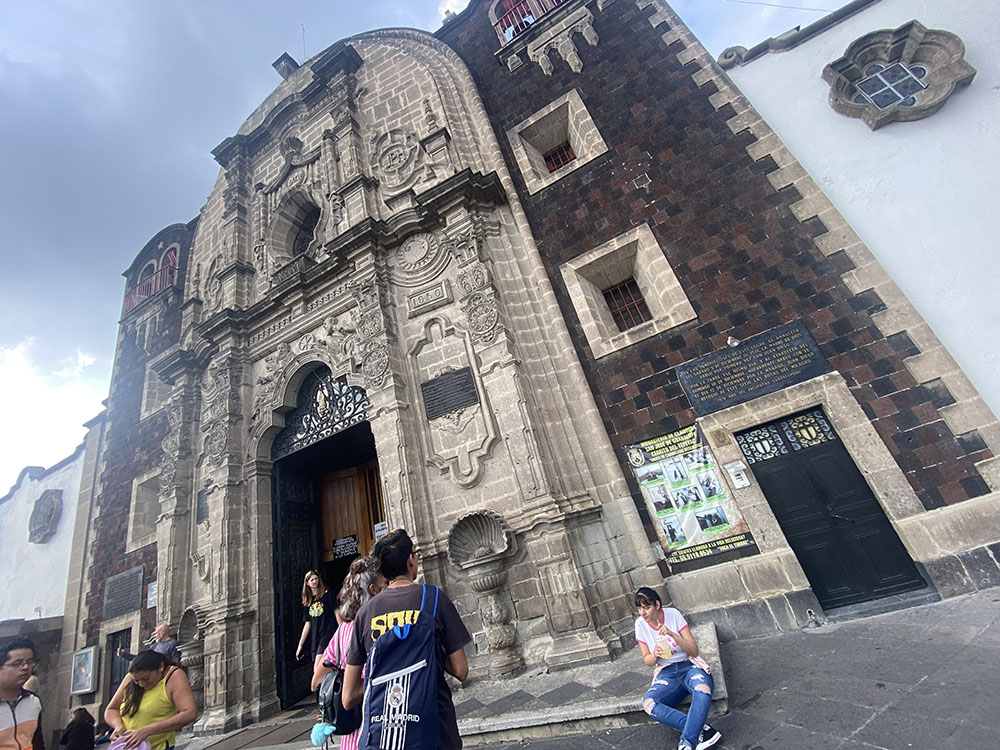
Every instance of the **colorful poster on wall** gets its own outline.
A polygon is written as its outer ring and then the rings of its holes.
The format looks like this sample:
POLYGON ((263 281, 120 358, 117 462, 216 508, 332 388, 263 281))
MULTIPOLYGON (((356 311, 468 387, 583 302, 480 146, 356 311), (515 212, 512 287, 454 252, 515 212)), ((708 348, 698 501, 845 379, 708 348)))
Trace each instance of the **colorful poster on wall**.
POLYGON ((652 517, 656 519, 661 540, 668 552, 667 563, 676 563, 755 545, 746 523, 731 496, 720 469, 696 424, 681 430, 626 447, 626 454, 652 517))

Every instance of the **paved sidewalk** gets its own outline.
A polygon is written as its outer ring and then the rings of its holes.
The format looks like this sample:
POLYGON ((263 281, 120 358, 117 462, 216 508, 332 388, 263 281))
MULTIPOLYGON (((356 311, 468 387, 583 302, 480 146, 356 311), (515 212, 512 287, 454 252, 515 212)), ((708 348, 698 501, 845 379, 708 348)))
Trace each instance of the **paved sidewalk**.
MULTIPOLYGON (((897 612, 827 624, 821 628, 722 644, 722 657, 729 696, 729 714, 711 720, 725 735, 718 747, 730 750, 854 750, 880 748, 891 750, 997 750, 1000 745, 1000 596, 999 588, 897 612)), ((583 750, 591 748, 676 748, 677 732, 652 723, 637 707, 650 676, 633 651, 610 663, 554 673, 530 673, 510 681, 482 682, 454 693, 466 746, 492 750, 583 750), (507 729, 503 741, 476 733, 497 728, 507 729), (521 730, 516 727, 532 716, 547 718, 521 730)), ((222 737, 192 737, 181 750, 305 749, 313 721, 311 709, 306 708, 222 737)))
MULTIPOLYGON (((724 644, 722 650, 729 690, 730 713, 712 721, 724 734, 722 742, 715 747, 733 750, 855 750, 881 748, 892 750, 997 750, 1000 746, 1000 589, 988 589, 975 594, 888 614, 828 625, 817 629, 724 644)), ((678 734, 668 728, 649 724, 591 734, 586 740, 571 738, 492 744, 490 750, 529 748, 533 750, 580 750, 584 748, 674 748, 678 734)))

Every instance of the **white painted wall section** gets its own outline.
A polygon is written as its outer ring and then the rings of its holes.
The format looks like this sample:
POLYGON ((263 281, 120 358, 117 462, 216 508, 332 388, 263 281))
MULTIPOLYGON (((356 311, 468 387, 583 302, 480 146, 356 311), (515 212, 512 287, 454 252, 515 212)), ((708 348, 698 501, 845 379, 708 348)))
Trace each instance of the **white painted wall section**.
MULTIPOLYGON (((997 267, 1000 204, 1000 0, 882 0, 790 50, 765 55, 728 71, 730 76, 836 206, 934 330, 996 414, 1000 414, 1000 272, 997 267), (828 104, 830 86, 821 78, 823 67, 844 55, 850 43, 871 31, 896 28, 914 19, 929 28, 949 31, 965 41, 967 61, 978 71, 970 86, 955 93, 938 113, 917 122, 889 124, 873 132, 860 120, 837 114, 828 104)), ((749 48, 761 40, 732 40, 749 48)))

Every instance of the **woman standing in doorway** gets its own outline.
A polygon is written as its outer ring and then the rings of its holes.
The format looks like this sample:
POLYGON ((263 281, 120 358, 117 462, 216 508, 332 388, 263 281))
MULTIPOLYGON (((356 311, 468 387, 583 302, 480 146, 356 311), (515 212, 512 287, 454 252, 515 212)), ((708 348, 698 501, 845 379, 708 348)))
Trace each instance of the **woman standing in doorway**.
POLYGON ((132 661, 129 670, 104 713, 104 719, 112 729, 111 740, 123 738, 125 748, 134 748, 147 740, 152 750, 170 750, 175 745, 175 731, 195 721, 198 714, 197 707, 186 673, 170 663, 164 655, 154 651, 142 651, 132 661))
POLYGON ((311 569, 305 574, 302 591, 302 601, 305 621, 296 652, 296 659, 302 658, 307 639, 311 636, 310 648, 309 652, 312 656, 314 670, 321 662, 322 654, 337 628, 337 622, 335 616, 336 602, 334 593, 327 589, 319 572, 311 569))

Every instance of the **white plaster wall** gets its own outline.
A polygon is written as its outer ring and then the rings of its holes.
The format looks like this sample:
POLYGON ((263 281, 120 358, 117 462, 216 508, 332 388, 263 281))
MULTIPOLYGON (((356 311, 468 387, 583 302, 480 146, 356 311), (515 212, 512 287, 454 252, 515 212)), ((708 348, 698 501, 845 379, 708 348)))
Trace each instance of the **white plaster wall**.
POLYGON ((61 616, 63 613, 84 453, 81 449, 72 460, 34 480, 26 473, 0 506, 0 569, 3 579, 0 589, 0 620, 61 616), (46 489, 62 489, 62 512, 55 534, 44 544, 28 543, 28 523, 36 500, 46 489))
MULTIPOLYGON (((1000 411, 1000 290, 997 283, 997 219, 1000 182, 1000 0, 883 0, 785 53, 770 53, 727 72, 828 196, 935 331, 996 414, 1000 411), (892 124, 873 132, 860 120, 839 115, 828 105, 829 86, 821 77, 823 67, 842 56, 852 41, 874 30, 895 28, 915 19, 929 28, 956 33, 966 44, 966 60, 978 71, 970 86, 954 94, 941 111, 922 121, 892 124)), ((732 40, 749 48, 761 40, 732 40)))

